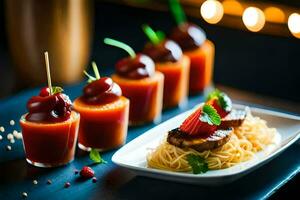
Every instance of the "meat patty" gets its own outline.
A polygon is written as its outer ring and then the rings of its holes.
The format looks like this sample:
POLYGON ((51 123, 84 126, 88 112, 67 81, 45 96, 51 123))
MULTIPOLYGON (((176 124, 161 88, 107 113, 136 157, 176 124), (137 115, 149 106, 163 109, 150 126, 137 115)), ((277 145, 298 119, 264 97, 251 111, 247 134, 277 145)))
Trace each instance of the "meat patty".
POLYGON ((185 147, 192 148, 200 152, 207 150, 211 150, 219 147, 225 144, 229 141, 232 131, 233 133, 233 128, 228 128, 224 130, 218 130, 213 133, 213 134, 206 137, 200 136, 192 136, 187 134, 183 132, 178 128, 172 130, 168 132, 167 142, 178 147, 183 148, 185 147))
POLYGON ((226 117, 222 118, 220 127, 218 128, 223 129, 225 129, 229 127, 237 127, 241 125, 244 121, 246 117, 247 113, 245 110, 235 110, 235 109, 231 111, 226 117))

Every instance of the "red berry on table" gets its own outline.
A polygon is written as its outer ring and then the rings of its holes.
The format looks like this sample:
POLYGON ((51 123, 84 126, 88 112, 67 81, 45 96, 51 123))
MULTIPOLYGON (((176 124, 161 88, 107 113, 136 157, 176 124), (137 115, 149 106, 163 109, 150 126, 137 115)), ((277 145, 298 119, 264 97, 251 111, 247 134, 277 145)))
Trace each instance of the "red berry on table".
POLYGON ((65 188, 69 188, 71 186, 70 182, 66 182, 64 186, 65 188))
POLYGON ((80 174, 80 176, 84 178, 90 178, 94 177, 94 170, 87 166, 85 166, 81 169, 80 174))

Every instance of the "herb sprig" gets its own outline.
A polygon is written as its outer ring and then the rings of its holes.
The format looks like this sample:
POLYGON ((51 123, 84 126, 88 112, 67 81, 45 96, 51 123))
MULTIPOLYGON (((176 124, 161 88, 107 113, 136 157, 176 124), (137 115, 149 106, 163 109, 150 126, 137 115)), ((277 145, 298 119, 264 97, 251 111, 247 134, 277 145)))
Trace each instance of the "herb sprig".
POLYGON ((187 157, 188 164, 192 167, 192 170, 194 174, 197 174, 204 173, 208 171, 208 165, 204 158, 203 158, 200 156, 193 154, 188 154, 187 157))
POLYGON ((52 89, 52 94, 62 93, 64 91, 63 88, 62 88, 58 86, 53 86, 52 89))
POLYGON ((104 160, 103 160, 100 154, 96 149, 92 149, 89 154, 90 159, 96 163, 101 164, 103 164, 108 163, 104 160))

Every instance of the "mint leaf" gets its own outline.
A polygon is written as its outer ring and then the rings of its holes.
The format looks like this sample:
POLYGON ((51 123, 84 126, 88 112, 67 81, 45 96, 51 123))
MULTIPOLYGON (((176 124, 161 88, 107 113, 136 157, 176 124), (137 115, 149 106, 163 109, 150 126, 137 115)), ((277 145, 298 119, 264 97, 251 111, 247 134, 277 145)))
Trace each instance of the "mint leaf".
POLYGON ((188 154, 187 156, 187 160, 189 164, 192 168, 194 174, 198 174, 207 172, 208 170, 208 165, 204 158, 203 158, 200 156, 193 154, 188 154))
POLYGON ((99 152, 97 150, 93 149, 90 151, 90 152, 89 156, 91 160, 95 162, 96 163, 100 163, 98 164, 103 163, 107 163, 106 161, 101 158, 103 157, 101 157, 99 152))
POLYGON ((52 93, 55 94, 60 93, 64 91, 61 87, 54 86, 53 88, 52 86, 52 93))
POLYGON ((200 119, 202 122, 206 122, 211 125, 220 125, 221 123, 221 118, 219 114, 217 113, 216 109, 215 109, 210 105, 205 104, 202 109, 202 113, 201 114, 200 119))

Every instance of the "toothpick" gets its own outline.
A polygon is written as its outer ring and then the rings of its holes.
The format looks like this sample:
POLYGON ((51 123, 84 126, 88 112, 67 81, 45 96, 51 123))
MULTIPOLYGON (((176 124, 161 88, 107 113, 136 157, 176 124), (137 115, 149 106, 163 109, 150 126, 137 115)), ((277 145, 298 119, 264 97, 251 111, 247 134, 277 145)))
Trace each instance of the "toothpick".
POLYGON ((50 72, 50 70, 49 59, 47 50, 44 54, 45 56, 46 70, 47 74, 48 86, 50 93, 51 96, 53 92, 52 90, 51 77, 50 72))

